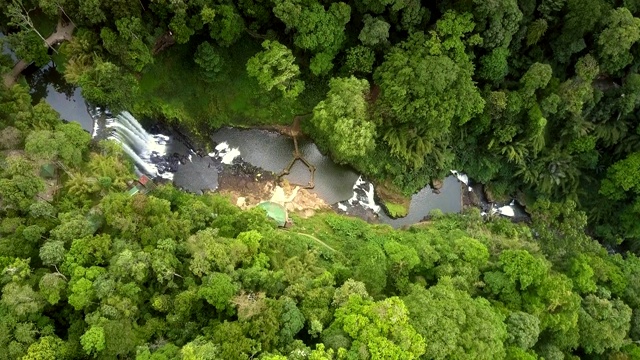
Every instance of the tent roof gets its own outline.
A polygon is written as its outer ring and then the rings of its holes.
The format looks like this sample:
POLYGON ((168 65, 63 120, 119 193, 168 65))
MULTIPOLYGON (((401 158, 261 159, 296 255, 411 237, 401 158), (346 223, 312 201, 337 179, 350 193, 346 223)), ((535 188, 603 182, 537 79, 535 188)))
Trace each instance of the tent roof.
POLYGON ((257 205, 262 208, 267 212, 267 216, 271 218, 276 221, 279 226, 284 226, 286 222, 287 218, 287 211, 285 207, 281 205, 274 202, 266 201, 257 205))
POLYGON ((132 196, 138 193, 141 190, 137 187, 136 186, 132 187, 132 188, 128 190, 128 194, 131 196, 132 196))
POLYGON ((47 163, 49 164, 45 164, 40 167, 40 176, 47 178, 53 178, 55 175, 55 165, 51 163, 47 163))

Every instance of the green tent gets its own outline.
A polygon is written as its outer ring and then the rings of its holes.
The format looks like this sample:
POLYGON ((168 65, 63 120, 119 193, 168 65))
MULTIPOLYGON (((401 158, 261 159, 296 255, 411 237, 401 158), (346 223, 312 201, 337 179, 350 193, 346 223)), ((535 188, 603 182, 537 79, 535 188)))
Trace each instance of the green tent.
POLYGON ((267 216, 275 220, 280 227, 284 227, 287 220, 287 211, 285 207, 277 203, 267 201, 258 204, 258 207, 263 208, 267 212, 267 216))
POLYGON ((49 164, 42 165, 40 168, 40 176, 41 176, 45 178, 54 178, 55 176, 55 165, 51 163, 47 163, 49 164))

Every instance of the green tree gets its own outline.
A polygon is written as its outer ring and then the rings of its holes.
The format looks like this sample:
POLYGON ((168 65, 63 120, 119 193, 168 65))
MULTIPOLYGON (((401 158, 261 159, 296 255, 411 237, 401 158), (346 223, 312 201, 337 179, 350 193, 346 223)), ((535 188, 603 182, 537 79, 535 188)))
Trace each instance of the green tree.
POLYGON ((609 8, 609 4, 602 0, 567 0, 566 5, 566 14, 563 19, 562 26, 558 36, 552 45, 555 58, 562 63, 568 63, 572 55, 586 49, 585 37, 592 33, 598 23, 608 12, 609 8))
POLYGON ((231 3, 215 6, 213 9, 215 13, 215 19, 209 24, 210 36, 217 41, 219 45, 227 47, 233 45, 241 36, 244 32, 245 27, 244 20, 235 7, 232 1, 231 3))
POLYGON ((276 2, 273 11, 274 15, 284 22, 287 27, 297 30, 294 36, 294 44, 301 49, 308 50, 314 53, 324 53, 332 59, 341 49, 346 38, 345 31, 345 26, 350 20, 351 11, 350 6, 342 2, 332 3, 327 10, 323 5, 315 1, 306 3, 299 0, 281 0, 276 2))
POLYGON ((57 265, 61 264, 64 260, 66 252, 63 241, 46 241, 40 249, 40 257, 44 265, 57 265))
POLYGON ((285 46, 276 41, 265 40, 262 44, 263 50, 248 60, 247 65, 247 73, 251 76, 257 78, 260 85, 268 91, 274 88, 278 89, 285 98, 296 98, 304 89, 304 82, 297 79, 300 74, 299 66, 295 64, 295 58, 289 49, 285 46))
POLYGON ((33 31, 21 31, 9 35, 8 40, 9 44, 19 58, 23 59, 28 62, 33 62, 40 67, 45 65, 52 60, 47 53, 48 48, 43 42, 42 38, 33 31))
POLYGON ((371 73, 373 69, 373 65, 375 61, 375 56, 374 52, 370 48, 360 45, 353 47, 346 50, 346 56, 343 67, 344 71, 348 74, 352 74, 356 73, 367 74, 371 73))
POLYGON ((0 198, 2 201, 0 208, 7 209, 28 210, 32 203, 34 203, 34 198, 38 193, 44 189, 44 183, 40 177, 34 175, 34 165, 21 156, 9 156, 5 161, 6 167, 0 179, 0 198))
POLYGON ((358 38, 364 45, 368 46, 383 45, 388 41, 390 25, 382 19, 378 17, 375 18, 367 14, 363 17, 364 26, 360 33, 358 38))
POLYGON ((280 340, 282 344, 290 344, 298 332, 303 329, 305 322, 305 318, 303 314, 292 299, 288 298, 283 298, 282 320, 281 318, 282 327, 280 330, 280 340))
POLYGON ((410 294, 404 298, 408 310, 411 315, 409 323, 424 337, 427 346, 425 354, 426 358, 439 359, 455 358, 494 359, 504 358, 505 354, 503 343, 507 337, 507 329, 503 321, 503 316, 491 306, 487 300, 482 298, 472 298, 468 293, 454 288, 450 279, 444 278, 438 284, 427 289, 414 285, 410 294))
POLYGON ((148 34, 141 19, 137 17, 130 17, 128 18, 122 18, 115 21, 117 33, 107 27, 103 27, 100 33, 100 36, 103 42, 104 48, 112 54, 118 56, 124 65, 138 72, 139 72, 147 65, 153 63, 153 58, 150 49, 144 41, 148 34))
POLYGON ((82 336, 80 340, 83 348, 87 355, 93 354, 95 356, 103 350, 105 349, 105 338, 104 329, 99 326, 91 326, 82 336))
POLYGON ((375 124, 368 119, 368 104, 365 98, 369 91, 369 86, 368 82, 352 76, 348 78, 334 78, 330 80, 329 85, 330 89, 325 100, 318 103, 314 109, 313 122, 323 138, 325 138, 335 159, 340 163, 344 163, 366 154, 375 147, 375 124))
POLYGON ((600 34, 597 41, 598 47, 598 53, 600 57, 600 64, 603 70, 610 74, 614 74, 628 65, 632 62, 633 56, 630 51, 631 47, 640 40, 640 18, 634 17, 628 9, 623 7, 611 11, 605 21, 606 28, 600 34))
POLYGON ((25 356, 21 360, 54 360, 66 357, 67 355, 64 342, 60 338, 53 336, 43 336, 36 342, 30 345, 25 356))
POLYGON ((203 279, 203 283, 198 291, 198 295, 205 299, 210 304, 214 306, 219 313, 233 313, 233 307, 231 303, 232 298, 236 295, 238 288, 232 281, 232 280, 228 275, 220 273, 214 273, 209 275, 203 279))
POLYGON ((107 15, 102 7, 103 3, 98 0, 87 0, 78 2, 78 12, 81 19, 92 25, 103 23, 107 20, 107 15))
POLYGON ((508 315, 505 321, 507 328, 507 336, 506 343, 516 346, 524 350, 526 350, 534 346, 538 340, 538 337, 540 333, 540 320, 534 316, 525 312, 517 311, 518 312, 513 312, 508 315))
POLYGON ((405 162, 412 169, 420 168, 426 164, 434 169, 443 169, 447 166, 442 156, 449 144, 449 136, 451 129, 463 124, 482 111, 484 102, 471 78, 473 74, 473 65, 465 52, 466 46, 463 37, 472 30, 474 25, 469 14, 458 15, 449 11, 437 24, 436 31, 428 34, 418 33, 411 34, 408 40, 396 46, 386 55, 385 60, 375 73, 374 78, 381 89, 380 104, 383 109, 383 120, 380 132, 384 140, 390 147, 393 155, 405 162), (468 99, 462 104, 456 99, 468 99))
POLYGON ((320 52, 314 55, 309 64, 309 68, 314 75, 318 76, 322 75, 326 75, 334 67, 332 62, 334 55, 330 53, 326 52, 320 52))
POLYGON ((218 358, 219 354, 219 350, 217 346, 213 343, 202 337, 197 337, 195 340, 188 343, 182 347, 181 352, 181 359, 186 360, 214 360, 218 358))
MULTIPOLYGON (((34 34, 41 40, 40 45, 41 48, 46 48, 50 47, 41 33, 37 29, 33 21, 30 16, 30 12, 35 9, 28 10, 23 1, 24 0, 11 0, 7 2, 6 7, 3 12, 8 16, 9 20, 7 25, 14 26, 22 30, 18 36, 22 41, 26 40, 32 43, 24 48, 29 48, 31 49, 26 51, 26 54, 30 55, 30 60, 38 60, 42 61, 44 56, 41 50, 38 50, 32 36, 30 37, 30 33, 34 34)), ((53 52, 57 52, 54 48, 53 52)), ((45 65, 42 62, 41 65, 45 65)))
POLYGON ((42 298, 38 292, 34 291, 32 287, 28 285, 20 285, 12 282, 4 286, 2 290, 2 295, 0 299, 0 303, 4 306, 12 313, 19 317, 31 315, 35 315, 40 312, 45 304, 42 298))
POLYGON ((51 305, 55 305, 61 300, 63 295, 66 288, 66 280, 63 274, 57 273, 50 273, 44 275, 40 280, 39 285, 39 289, 40 293, 51 305))
POLYGON ((402 300, 396 297, 388 298, 378 302, 363 299, 357 295, 352 295, 346 304, 336 310, 335 320, 331 327, 341 329, 352 339, 351 346, 348 350, 348 358, 361 359, 373 358, 380 359, 416 359, 425 353, 426 343, 422 336, 414 329, 410 323, 409 313, 402 300))
POLYGON ((59 160, 70 166, 78 166, 82 163, 84 154, 91 139, 91 135, 82 129, 81 124, 75 123, 61 124, 57 126, 55 131, 44 130, 31 132, 27 138, 25 144, 25 151, 31 156, 41 159, 50 161, 59 160))
POLYGON ((501 47, 505 48, 509 46, 514 35, 519 29, 523 15, 516 0, 507 0, 493 1, 489 2, 480 0, 473 0, 473 10, 477 24, 477 31, 480 31, 483 39, 483 47, 490 49, 501 47))
POLYGON ((610 349, 616 350, 623 346, 630 327, 631 315, 631 310, 625 303, 620 300, 612 300, 599 298, 594 295, 587 295, 583 300, 578 323, 580 330, 580 344, 587 353, 591 353, 602 354, 605 350, 610 349))
POLYGON ((483 56, 480 60, 480 68, 478 75, 484 79, 494 82, 501 82, 508 73, 508 64, 507 60, 510 54, 508 49, 504 48, 495 48, 487 55, 483 56))
POLYGON ((130 74, 125 72, 115 64, 107 61, 98 60, 92 67, 80 75, 76 82, 82 89, 82 93, 85 98, 92 103, 109 105, 113 111, 126 108, 130 105, 134 95, 137 93, 138 85, 136 79, 130 74))
POLYGON ((199 45, 195 54, 194 60, 200 67, 204 76, 207 81, 215 81, 219 76, 222 70, 223 62, 222 57, 216 52, 214 48, 210 43, 205 41, 199 45))

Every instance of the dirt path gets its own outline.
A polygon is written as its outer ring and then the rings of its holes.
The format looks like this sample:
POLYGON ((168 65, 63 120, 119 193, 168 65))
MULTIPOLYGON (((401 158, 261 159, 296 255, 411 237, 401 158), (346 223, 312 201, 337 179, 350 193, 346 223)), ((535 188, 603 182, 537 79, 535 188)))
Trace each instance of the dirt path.
POLYGON ((324 242, 317 238, 311 235, 303 233, 297 232, 292 232, 292 233, 304 236, 310 238, 315 241, 326 247, 331 250, 335 252, 339 252, 338 251, 334 249, 324 242))
MULTIPOLYGON (((69 41, 72 39, 72 33, 75 27, 76 26, 72 23, 63 24, 62 21, 59 21, 56 27, 56 31, 49 36, 46 40, 47 48, 66 40, 69 41)), ((18 78, 22 71, 26 69, 31 63, 21 59, 18 63, 16 63, 12 71, 4 75, 3 78, 4 85, 8 88, 15 84, 18 78)))

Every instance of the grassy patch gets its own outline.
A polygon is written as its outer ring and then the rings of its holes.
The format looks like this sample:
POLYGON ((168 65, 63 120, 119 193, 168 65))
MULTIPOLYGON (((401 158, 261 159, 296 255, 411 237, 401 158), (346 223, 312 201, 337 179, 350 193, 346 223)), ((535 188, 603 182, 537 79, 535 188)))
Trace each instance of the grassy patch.
POLYGON ((393 218, 403 217, 408 214, 411 198, 410 196, 404 196, 399 188, 395 186, 389 181, 386 181, 377 185, 376 192, 381 201, 381 204, 389 216, 393 218))
POLYGON ((214 82, 205 82, 193 57, 199 41, 193 41, 189 44, 175 45, 156 57, 155 63, 144 70, 140 80, 140 92, 133 110, 139 115, 155 117, 160 116, 182 123, 192 129, 206 130, 226 125, 247 126, 270 124, 291 124, 294 115, 309 112, 324 93, 313 86, 294 101, 285 100, 276 91, 266 92, 258 85, 257 81, 247 75, 245 67, 247 60, 261 49, 260 44, 251 38, 243 38, 230 48, 220 48, 219 52, 224 58, 224 67, 220 78, 214 82))
POLYGON ((407 205, 388 202, 385 202, 384 205, 389 216, 393 218, 405 217, 408 214, 409 208, 407 205))

